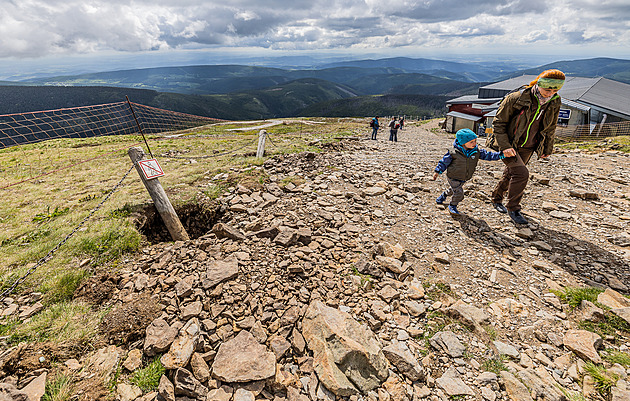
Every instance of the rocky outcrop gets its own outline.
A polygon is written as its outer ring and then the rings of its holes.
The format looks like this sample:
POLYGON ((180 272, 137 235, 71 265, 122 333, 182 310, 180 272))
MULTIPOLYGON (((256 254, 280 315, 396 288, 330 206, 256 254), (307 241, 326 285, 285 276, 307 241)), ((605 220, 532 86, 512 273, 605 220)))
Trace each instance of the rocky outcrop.
POLYGON ((374 334, 366 327, 362 326, 347 313, 328 307, 318 300, 310 304, 303 319, 303 334, 307 345, 314 355, 314 369, 322 383, 335 394, 341 396, 346 396, 375 389, 388 377, 387 367, 388 363, 374 334))

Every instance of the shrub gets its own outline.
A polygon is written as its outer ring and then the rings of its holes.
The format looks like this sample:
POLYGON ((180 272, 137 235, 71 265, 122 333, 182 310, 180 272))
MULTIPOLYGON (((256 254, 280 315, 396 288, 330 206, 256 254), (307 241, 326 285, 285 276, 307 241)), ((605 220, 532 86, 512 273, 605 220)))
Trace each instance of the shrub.
POLYGON ((58 375, 55 379, 51 380, 47 380, 45 388, 45 392, 42 397, 42 401, 65 401, 70 400, 73 394, 70 377, 65 375, 58 375))
POLYGON ((161 362, 159 357, 156 357, 149 365, 144 368, 137 371, 133 374, 130 380, 131 383, 136 385, 146 392, 156 390, 158 387, 161 376, 165 373, 165 369, 161 362))
POLYGON ((568 303, 571 307, 575 308, 579 306, 583 300, 586 300, 594 303, 597 302, 597 296, 604 291, 598 288, 588 287, 567 287, 562 291, 551 291, 560 298, 563 303, 568 303))

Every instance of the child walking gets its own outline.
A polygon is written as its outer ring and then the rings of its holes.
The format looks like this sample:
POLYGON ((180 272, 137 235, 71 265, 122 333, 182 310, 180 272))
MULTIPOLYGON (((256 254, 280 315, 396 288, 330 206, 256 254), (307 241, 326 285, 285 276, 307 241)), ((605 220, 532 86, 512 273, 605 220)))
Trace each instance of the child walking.
POLYGON ((436 200, 437 205, 443 205, 447 196, 452 196, 448 209, 452 215, 460 215, 457 206, 464 198, 464 192, 463 187, 464 183, 472 178, 479 159, 490 161, 496 161, 504 158, 503 152, 493 152, 478 148, 476 143, 477 135, 471 130, 466 128, 457 131, 455 140, 453 146, 439 162, 434 171, 432 179, 436 180, 439 175, 446 171, 447 178, 449 186, 436 200))

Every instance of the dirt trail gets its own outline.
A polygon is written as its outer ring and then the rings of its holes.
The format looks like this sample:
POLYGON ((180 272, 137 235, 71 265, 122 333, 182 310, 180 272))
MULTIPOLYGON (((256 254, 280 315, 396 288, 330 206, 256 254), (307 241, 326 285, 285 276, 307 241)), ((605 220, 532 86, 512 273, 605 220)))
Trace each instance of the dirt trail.
MULTIPOLYGON (((629 251, 610 242, 628 235, 629 208, 630 156, 620 152, 585 154, 575 152, 555 154, 547 161, 533 159, 529 166, 532 177, 523 200, 523 212, 531 221, 532 237, 524 239, 519 236, 519 230, 508 217, 493 210, 489 201, 489 196, 503 169, 503 163, 480 161, 474 177, 465 187, 466 197, 459 207, 464 216, 454 218, 435 204, 435 198, 447 184, 442 176, 435 182, 429 180, 437 162, 451 145, 452 135, 430 133, 435 124, 407 128, 399 133, 399 143, 387 142, 382 134, 376 144, 367 140, 368 150, 347 155, 351 161, 345 166, 372 176, 384 175, 404 185, 418 182, 423 189, 412 202, 401 205, 385 200, 374 205, 385 211, 387 224, 376 224, 371 227, 374 233, 424 254, 428 264, 432 263, 431 255, 437 251, 445 251, 456 261, 449 274, 454 282, 473 286, 474 274, 488 278, 494 265, 509 261, 510 269, 499 269, 499 275, 508 278, 502 290, 521 291, 540 283, 541 277, 530 267, 535 260, 550 262, 554 269, 561 269, 581 278, 606 285, 609 279, 630 285, 629 251), (570 195, 571 190, 597 194, 598 200, 585 200, 570 195), (552 250, 545 251, 544 243, 552 250)), ((482 301, 487 295, 477 293, 478 300, 482 301)))

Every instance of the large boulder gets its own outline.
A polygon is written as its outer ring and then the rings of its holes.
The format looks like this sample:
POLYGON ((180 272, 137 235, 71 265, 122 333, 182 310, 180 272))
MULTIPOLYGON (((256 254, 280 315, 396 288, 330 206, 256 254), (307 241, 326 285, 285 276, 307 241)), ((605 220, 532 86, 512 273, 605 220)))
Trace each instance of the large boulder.
POLYGON ((313 351, 315 371, 323 385, 338 396, 347 396, 362 392, 367 392, 379 387, 388 376, 388 363, 374 334, 369 328, 360 324, 349 314, 327 306, 319 301, 315 301, 309 305, 302 323, 303 333, 308 347, 313 351))
POLYGON ((443 332, 438 332, 431 338, 429 340, 430 345, 436 349, 443 351, 453 358, 459 358, 463 356, 466 349, 465 347, 459 340, 455 334, 449 331, 445 331, 443 332))
POLYGON ((239 272, 239 266, 236 258, 231 258, 227 260, 218 260, 207 262, 207 269, 205 273, 205 278, 202 279, 202 287, 207 290, 212 288, 224 281, 235 278, 239 272))
POLYGON ((612 309, 623 308, 630 307, 630 300, 619 293, 609 288, 603 292, 598 295, 597 300, 599 303, 612 309))
POLYGON ((534 401, 532 398, 528 389, 524 384, 511 373, 506 371, 500 372, 502 382, 503 386, 504 386, 510 400, 513 401, 534 401))
POLYGON ((146 329, 146 337, 144 343, 144 353, 150 357, 168 350, 178 334, 178 330, 176 328, 172 327, 162 318, 158 318, 151 323, 146 329))
POLYGON ((386 357, 398 370, 401 373, 413 381, 423 380, 425 376, 424 370, 416 358, 404 342, 395 342, 384 348, 383 347, 383 352, 386 357))
POLYGON ((603 362, 596 349, 601 347, 603 341, 599 335, 585 330, 568 330, 563 337, 563 343, 566 348, 572 351, 581 358, 594 363, 599 364, 603 363, 603 362))
POLYGON ((269 352, 265 346, 258 343, 254 336, 247 331, 243 330, 234 338, 224 343, 220 346, 212 366, 212 375, 216 378, 224 382, 230 383, 239 382, 247 382, 267 379, 275 375, 276 365, 276 358, 273 352, 269 352))
POLYGON ((169 351, 160 358, 161 362, 165 368, 170 370, 185 367, 188 363, 199 341, 200 329, 199 323, 197 318, 193 318, 181 329, 179 335, 171 345, 169 351))

